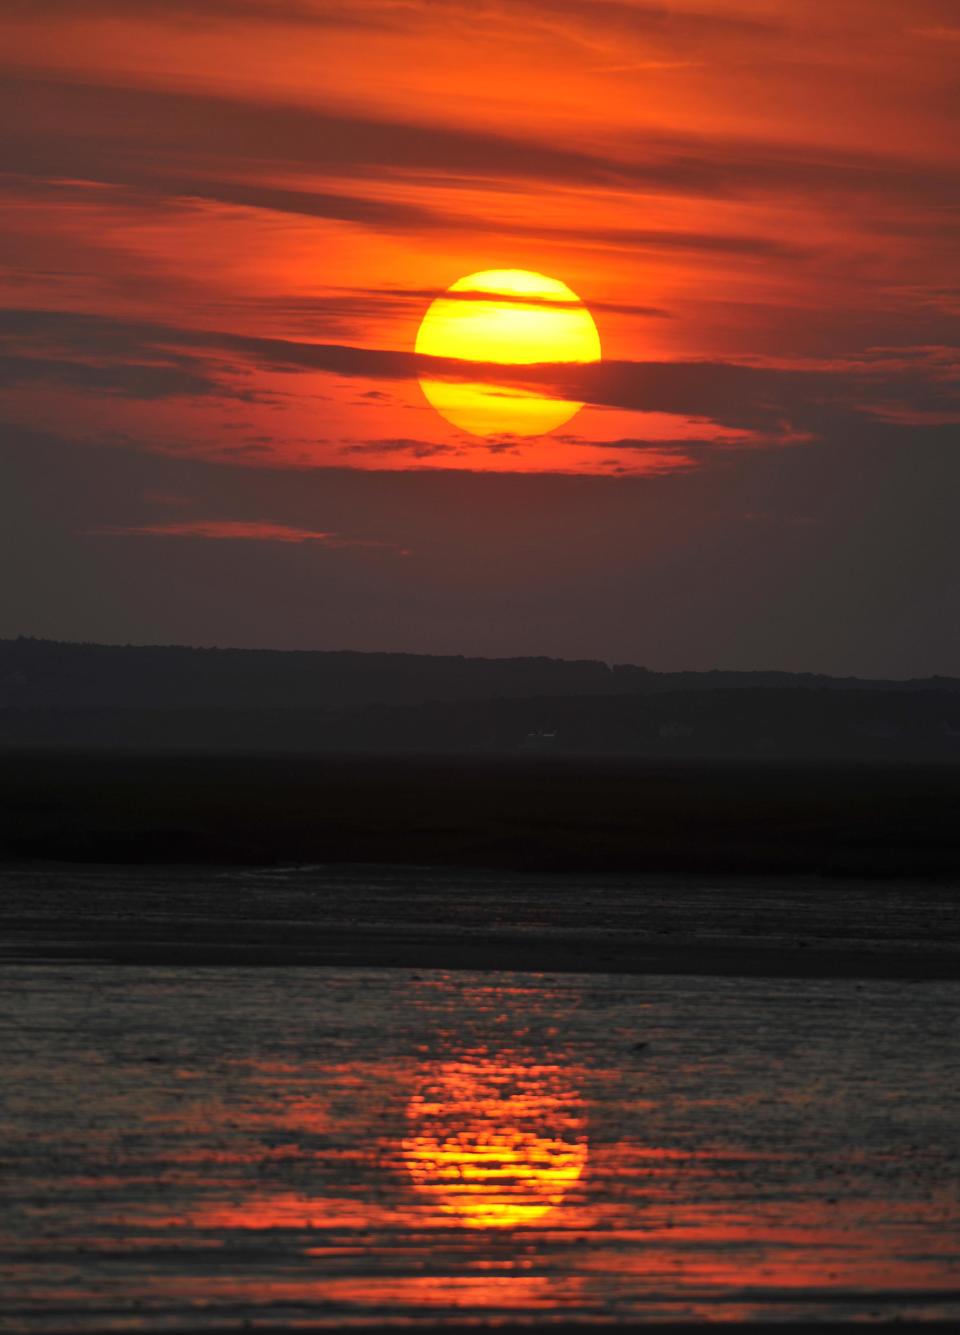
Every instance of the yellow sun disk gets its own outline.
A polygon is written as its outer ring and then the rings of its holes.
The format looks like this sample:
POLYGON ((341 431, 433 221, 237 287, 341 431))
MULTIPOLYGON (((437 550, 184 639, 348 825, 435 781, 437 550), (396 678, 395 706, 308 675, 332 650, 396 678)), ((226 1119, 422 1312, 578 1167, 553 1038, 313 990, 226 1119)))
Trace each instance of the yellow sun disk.
MULTIPOLYGON (((600 341, 594 321, 575 293, 562 282, 525 270, 493 270, 479 272, 459 280, 431 304, 420 326, 415 346, 417 353, 467 361, 514 365, 538 363, 590 363, 601 358, 600 341)), ((571 418, 583 404, 531 392, 474 381, 459 381, 421 377, 420 384, 429 402, 446 419, 472 434, 486 436, 505 434, 532 436, 551 431, 571 418)))

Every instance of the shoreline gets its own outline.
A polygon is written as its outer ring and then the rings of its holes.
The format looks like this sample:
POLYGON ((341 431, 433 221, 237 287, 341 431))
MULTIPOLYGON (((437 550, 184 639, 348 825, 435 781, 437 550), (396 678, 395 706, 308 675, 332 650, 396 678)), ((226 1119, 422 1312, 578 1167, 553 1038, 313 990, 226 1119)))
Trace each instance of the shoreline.
POLYGON ((699 976, 813 980, 883 981, 917 984, 957 981, 960 962, 956 951, 825 948, 802 943, 786 948, 740 942, 706 943, 688 940, 665 944, 620 933, 569 932, 549 935, 515 930, 477 930, 468 934, 395 925, 346 928, 323 923, 266 931, 257 923, 255 941, 249 924, 228 923, 212 928, 189 922, 165 925, 165 934, 152 940, 130 929, 122 934, 96 923, 75 924, 51 922, 43 926, 6 920, 0 963, 49 962, 183 968, 355 968, 641 976, 699 976))
MULTIPOLYGON (((397 1319, 357 1319, 354 1315, 344 1322, 280 1324, 242 1322, 216 1325, 216 1335, 277 1335, 333 1335, 338 1331, 365 1335, 374 1330, 400 1330, 412 1335, 479 1335, 486 1331, 502 1335, 651 1335, 703 1335, 710 1329, 739 1332, 743 1335, 835 1335, 851 1335, 851 1331, 894 1329, 897 1335, 945 1335, 956 1330, 956 1321, 941 1317, 904 1319, 879 1310, 871 1320, 858 1316, 845 1320, 820 1321, 815 1317, 799 1319, 788 1317, 775 1321, 728 1320, 719 1316, 731 1302, 717 1302, 717 1316, 697 1321, 676 1322, 654 1318, 649 1321, 588 1321, 532 1319, 528 1322, 501 1322, 479 1318, 474 1321, 451 1323, 423 1322, 407 1316, 397 1319)), ((163 1329, 179 1335, 211 1335, 211 1327, 180 1325, 169 1327, 138 1320, 129 1325, 111 1324, 113 1335, 150 1335, 163 1329)), ((861 1295, 881 1309, 914 1296, 900 1293, 888 1297, 882 1293, 861 1295)), ((77 1335, 77 1327, 44 1327, 44 1335, 77 1335)), ((938 1292, 931 1300, 922 1292, 916 1295, 919 1302, 944 1301, 938 1292)), ((947 1301, 957 1302, 957 1292, 948 1293, 947 1301)), ((793 1295, 780 1301, 794 1301, 793 1295)), ((767 1298, 772 1305, 777 1299, 767 1298)))
POLYGON ((39 861, 140 866, 342 864, 452 867, 477 870, 668 875, 794 875, 895 880, 960 878, 960 767, 797 762, 646 761, 466 758, 103 754, 99 753, 0 754, 0 866, 39 861))

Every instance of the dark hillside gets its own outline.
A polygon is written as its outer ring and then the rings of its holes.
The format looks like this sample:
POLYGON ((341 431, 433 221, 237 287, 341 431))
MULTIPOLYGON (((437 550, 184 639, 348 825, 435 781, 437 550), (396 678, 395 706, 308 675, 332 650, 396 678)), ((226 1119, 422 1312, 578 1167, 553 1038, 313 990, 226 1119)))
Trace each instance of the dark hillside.
POLYGON ((341 709, 372 705, 417 705, 432 701, 473 701, 551 697, 638 695, 751 688, 800 688, 821 690, 960 691, 960 680, 941 678, 912 682, 865 681, 779 672, 704 672, 658 673, 632 665, 612 666, 597 660, 570 661, 543 657, 493 659, 403 654, 206 649, 171 646, 108 646, 21 639, 0 641, 0 709, 341 709))

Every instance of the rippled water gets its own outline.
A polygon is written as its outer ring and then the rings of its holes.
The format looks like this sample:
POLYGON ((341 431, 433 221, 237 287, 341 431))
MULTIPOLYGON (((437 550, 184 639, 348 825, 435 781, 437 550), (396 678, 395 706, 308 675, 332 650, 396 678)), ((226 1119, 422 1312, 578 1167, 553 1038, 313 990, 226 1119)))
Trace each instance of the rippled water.
POLYGON ((960 986, 950 983, 513 974, 364 969, 134 967, 19 962, 7 967, 0 1051, 9 1097, 0 1141, 6 1185, 5 1320, 14 1330, 209 1330, 246 1320, 280 1326, 477 1319, 641 1319, 888 1316, 960 1317, 960 1276, 957 1264, 960 986))
POLYGON ((157 963, 389 964, 592 970, 603 972, 825 974, 839 976, 960 977, 960 887, 946 883, 775 878, 524 875, 436 868, 327 866, 260 869, 24 866, 0 869, 0 951, 157 963))

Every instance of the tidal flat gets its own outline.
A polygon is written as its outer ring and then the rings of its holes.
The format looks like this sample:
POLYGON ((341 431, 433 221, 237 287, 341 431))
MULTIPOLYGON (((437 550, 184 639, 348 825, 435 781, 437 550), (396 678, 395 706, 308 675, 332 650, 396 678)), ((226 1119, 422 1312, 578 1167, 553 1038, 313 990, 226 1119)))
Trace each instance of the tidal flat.
POLYGON ((955 901, 948 887, 780 882, 655 881, 504 877, 402 868, 180 869, 34 867, 4 870, 5 959, 0 1047, 7 1093, 0 1149, 4 1166, 3 1329, 20 1332, 295 1330, 322 1327, 728 1323, 943 1322, 960 1319, 960 1086, 960 1008, 955 901), (524 968, 462 967, 296 961, 322 940, 417 940, 429 927, 433 952, 479 937, 488 956, 499 939, 528 954, 524 968), (605 970, 587 929, 640 951, 633 971, 605 970), (541 968, 552 939, 580 945, 592 967, 541 968), (238 936, 262 947, 257 964, 225 962, 224 947, 238 936), (731 961, 748 957, 765 964, 737 974, 731 961), (657 958, 657 940, 682 937, 657 958))

